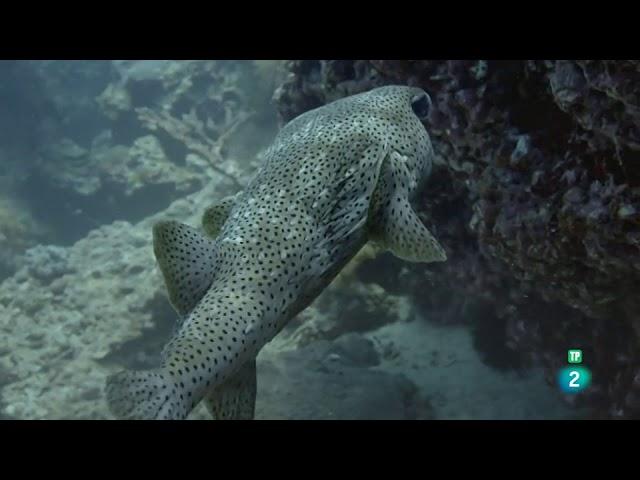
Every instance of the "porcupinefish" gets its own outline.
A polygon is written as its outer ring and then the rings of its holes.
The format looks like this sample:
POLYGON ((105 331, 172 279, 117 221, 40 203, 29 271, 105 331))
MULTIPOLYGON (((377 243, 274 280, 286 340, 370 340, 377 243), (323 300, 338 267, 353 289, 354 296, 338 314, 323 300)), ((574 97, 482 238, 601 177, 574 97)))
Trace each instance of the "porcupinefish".
POLYGON ((153 226, 154 253, 165 280, 169 298, 179 317, 177 329, 163 350, 161 366, 154 370, 121 372, 107 378, 107 401, 115 417, 133 419, 184 419, 202 399, 215 419, 253 419, 256 393, 256 355, 297 314, 307 307, 369 240, 408 262, 446 261, 445 251, 422 223, 410 204, 410 199, 430 173, 433 154, 432 144, 420 118, 427 113, 432 102, 422 89, 403 86, 386 86, 338 100, 300 115, 285 125, 265 153, 264 163, 246 189, 211 206, 204 212, 201 230, 175 221, 162 221, 153 226))

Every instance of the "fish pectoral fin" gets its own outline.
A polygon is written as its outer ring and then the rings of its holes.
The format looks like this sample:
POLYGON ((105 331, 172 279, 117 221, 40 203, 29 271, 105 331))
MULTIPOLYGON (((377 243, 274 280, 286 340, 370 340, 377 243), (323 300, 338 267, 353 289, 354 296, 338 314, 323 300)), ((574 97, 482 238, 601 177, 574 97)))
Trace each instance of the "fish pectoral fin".
POLYGON ((382 213, 381 218, 381 225, 377 225, 371 235, 372 242, 388 250, 397 257, 412 262, 438 262, 447 260, 446 252, 420 219, 409 203, 408 199, 395 194, 382 213))
POLYGON ((237 373, 228 379, 222 384, 211 390, 207 394, 204 399, 205 404, 212 417, 217 420, 249 420, 254 419, 256 394, 257 389, 256 366, 256 360, 254 359, 244 364, 237 373))
POLYGON ((190 226, 174 221, 162 221, 155 224, 153 228, 153 241, 154 253, 163 274, 170 302, 179 315, 183 316, 193 309, 205 293, 213 280, 215 260, 215 242, 205 236, 198 230, 190 226))
POLYGON ((320 226, 310 249, 310 253, 303 257, 302 263, 310 265, 309 272, 317 277, 324 274, 331 265, 335 265, 338 251, 349 251, 348 242, 360 242, 359 232, 366 230, 369 212, 370 199, 375 190, 382 164, 389 148, 386 144, 372 144, 364 150, 354 163, 359 165, 359 173, 347 175, 337 181, 332 201, 319 222, 320 226))
POLYGON ((237 194, 226 197, 207 208, 204 213, 202 219, 202 228, 207 235, 212 238, 216 238, 227 219, 232 209, 239 194, 237 194))

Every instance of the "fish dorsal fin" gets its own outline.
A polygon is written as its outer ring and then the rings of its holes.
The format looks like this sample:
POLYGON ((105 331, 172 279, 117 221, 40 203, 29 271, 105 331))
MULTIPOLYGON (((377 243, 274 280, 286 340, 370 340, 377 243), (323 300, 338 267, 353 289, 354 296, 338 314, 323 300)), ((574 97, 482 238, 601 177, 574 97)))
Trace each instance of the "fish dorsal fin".
POLYGON ((432 262, 445 261, 447 257, 444 249, 421 221, 409 202, 409 186, 413 180, 400 154, 394 152, 385 159, 380 187, 381 191, 376 192, 380 204, 372 223, 370 239, 373 243, 380 247, 388 250, 397 257, 412 262, 432 262))
POLYGON ((223 225, 226 221, 232 209, 239 194, 236 194, 231 196, 226 197, 207 208, 202 218, 202 227, 204 231, 209 237, 213 238, 217 237, 223 225))
POLYGON ((212 417, 217 420, 252 420, 254 417, 257 386, 256 373, 256 359, 248 361, 231 377, 222 384, 207 393, 204 399, 205 404, 212 417))
POLYGON ((170 302, 180 316, 184 316, 192 310, 203 296, 213 280, 215 260, 215 242, 205 236, 195 228, 175 221, 162 221, 155 224, 153 228, 153 238, 154 252, 160 268, 163 274, 170 302))

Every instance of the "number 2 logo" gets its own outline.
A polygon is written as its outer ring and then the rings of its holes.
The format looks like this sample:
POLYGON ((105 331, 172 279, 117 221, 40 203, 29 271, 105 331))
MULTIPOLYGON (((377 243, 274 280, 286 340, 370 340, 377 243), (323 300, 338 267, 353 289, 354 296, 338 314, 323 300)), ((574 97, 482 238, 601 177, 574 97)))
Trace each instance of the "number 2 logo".
POLYGON ((569 383, 569 387, 574 388, 580 388, 580 384, 576 382, 579 380, 580 376, 579 372, 575 371, 571 371, 568 375, 572 378, 571 379, 569 383))
POLYGON ((571 367, 566 367, 560 370, 557 377, 559 388, 565 393, 572 394, 576 394, 583 391, 591 385, 591 373, 588 368, 581 366, 569 366, 571 367))

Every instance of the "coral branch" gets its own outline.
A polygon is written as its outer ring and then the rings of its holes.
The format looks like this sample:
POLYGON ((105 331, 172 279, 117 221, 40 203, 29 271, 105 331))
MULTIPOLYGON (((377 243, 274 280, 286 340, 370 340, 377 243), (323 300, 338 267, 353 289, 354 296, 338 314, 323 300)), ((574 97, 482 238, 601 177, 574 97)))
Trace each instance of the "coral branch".
POLYGON ((212 140, 204 129, 204 125, 195 114, 183 115, 182 120, 175 118, 167 112, 157 112, 148 108, 137 108, 136 112, 141 123, 147 128, 154 131, 161 130, 185 145, 187 149, 199 155, 208 161, 212 169, 231 181, 237 188, 243 188, 243 183, 220 166, 225 160, 224 151, 229 139, 239 127, 253 117, 254 112, 247 113, 241 112, 235 121, 225 128, 216 140, 212 140))

